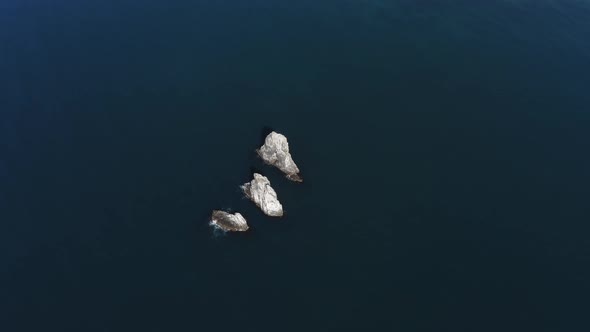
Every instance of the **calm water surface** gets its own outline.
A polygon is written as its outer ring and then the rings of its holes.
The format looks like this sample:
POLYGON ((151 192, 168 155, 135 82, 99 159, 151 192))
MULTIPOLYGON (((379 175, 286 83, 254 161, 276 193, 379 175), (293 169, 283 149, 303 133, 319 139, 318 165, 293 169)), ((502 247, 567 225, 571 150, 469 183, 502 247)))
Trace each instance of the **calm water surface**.
POLYGON ((0 331, 588 331, 590 171, 590 2, 581 0, 413 1, 348 0, 344 1, 26 1, 7 0, 0 4, 0 305, 0 331), (269 127, 287 135, 306 181, 302 186, 290 183, 277 171, 262 165, 253 152, 269 127), (238 187, 256 169, 268 175, 286 209, 285 219, 268 219, 240 194, 238 187), (216 236, 206 222, 211 210, 219 207, 242 212, 252 225, 249 233, 216 236))

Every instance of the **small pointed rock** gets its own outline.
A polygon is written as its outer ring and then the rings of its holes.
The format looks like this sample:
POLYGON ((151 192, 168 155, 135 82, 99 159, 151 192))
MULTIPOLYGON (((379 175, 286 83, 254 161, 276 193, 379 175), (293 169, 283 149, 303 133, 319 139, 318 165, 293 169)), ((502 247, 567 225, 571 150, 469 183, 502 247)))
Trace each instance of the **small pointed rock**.
POLYGON ((284 135, 277 133, 273 131, 266 137, 264 145, 257 149, 258 155, 263 159, 265 163, 272 165, 280 169, 286 176, 290 180, 296 182, 303 182, 302 178, 299 174, 299 169, 293 160, 289 150, 289 145, 287 139, 284 135))
POLYGON ((246 219, 239 213, 232 214, 224 211, 218 210, 214 210, 211 217, 210 225, 214 226, 221 229, 225 231, 239 231, 243 232, 249 229, 246 219))
POLYGON ((250 182, 243 185, 241 187, 245 195, 251 200, 268 216, 278 217, 283 216, 283 208, 277 197, 275 190, 271 187, 270 182, 267 178, 257 173, 254 173, 254 179, 250 182))

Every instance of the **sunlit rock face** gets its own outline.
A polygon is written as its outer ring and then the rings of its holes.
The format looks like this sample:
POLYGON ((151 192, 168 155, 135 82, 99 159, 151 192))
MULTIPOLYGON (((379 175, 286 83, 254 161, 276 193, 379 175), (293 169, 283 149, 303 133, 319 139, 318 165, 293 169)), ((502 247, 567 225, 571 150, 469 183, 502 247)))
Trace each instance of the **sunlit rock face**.
POLYGON ((266 137, 264 145, 257 149, 259 156, 263 159, 265 163, 272 165, 280 169, 284 173, 289 180, 297 182, 303 182, 302 178, 299 174, 300 170, 299 169, 293 160, 289 150, 289 145, 287 139, 284 135, 277 133, 273 131, 266 137))
POLYGON ((265 177, 257 173, 254 173, 254 177, 252 181, 241 186, 242 189, 245 195, 251 200, 268 216, 277 217, 283 216, 283 208, 277 197, 275 190, 271 186, 270 181, 265 177))
POLYGON ((211 217, 210 225, 216 227, 225 231, 239 231, 243 232, 249 229, 246 219, 239 213, 232 214, 227 212, 218 210, 214 210, 211 217))

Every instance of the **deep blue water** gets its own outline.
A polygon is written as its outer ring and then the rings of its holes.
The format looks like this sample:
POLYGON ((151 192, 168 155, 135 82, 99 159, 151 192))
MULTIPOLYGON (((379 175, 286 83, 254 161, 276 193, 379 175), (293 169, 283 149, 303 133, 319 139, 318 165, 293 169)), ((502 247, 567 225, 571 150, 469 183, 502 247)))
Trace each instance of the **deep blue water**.
POLYGON ((581 0, 411 1, 370 0, 142 1, 6 0, 0 8, 0 331, 588 331, 590 280, 590 2, 581 0), (262 165, 253 152, 269 127, 287 135, 306 182, 300 186, 289 182, 277 171, 262 165), (237 186, 247 181, 254 169, 268 175, 287 211, 284 219, 270 220, 242 197, 237 186), (249 233, 215 236, 207 223, 212 208, 232 209, 244 214, 252 227, 249 233))

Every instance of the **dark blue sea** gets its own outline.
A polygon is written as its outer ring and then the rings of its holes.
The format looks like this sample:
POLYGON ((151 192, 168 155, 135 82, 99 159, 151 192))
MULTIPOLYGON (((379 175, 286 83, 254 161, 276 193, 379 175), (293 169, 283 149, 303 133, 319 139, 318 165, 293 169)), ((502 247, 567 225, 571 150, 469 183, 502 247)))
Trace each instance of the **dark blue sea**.
POLYGON ((273 0, 141 1, 5 0, 0 3, 0 332, 220 331, 564 331, 590 331, 590 2, 583 0, 446 0, 273 0), (254 152, 270 129, 286 134, 306 182, 296 185, 260 161, 254 152), (286 210, 284 219, 266 218, 238 189, 256 170, 268 176, 286 210), (246 233, 218 234, 207 223, 213 208, 242 212, 252 228, 246 233))

